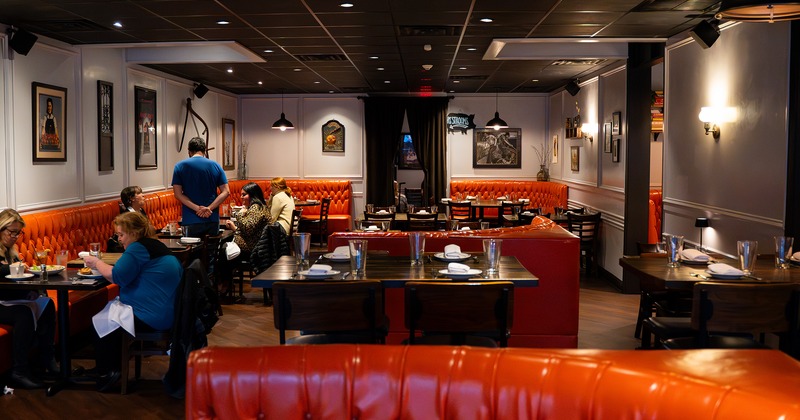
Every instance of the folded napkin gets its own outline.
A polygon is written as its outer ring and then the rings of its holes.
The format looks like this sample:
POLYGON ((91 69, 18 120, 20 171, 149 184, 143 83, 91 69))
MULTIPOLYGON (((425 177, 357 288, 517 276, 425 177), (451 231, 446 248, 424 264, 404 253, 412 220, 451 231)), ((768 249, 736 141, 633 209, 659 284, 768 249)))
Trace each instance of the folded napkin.
POLYGON ((533 213, 529 211, 525 211, 520 214, 522 214, 528 216, 533 215, 533 213))
POLYGON ((389 212, 385 210, 382 209, 378 211, 377 210, 376 214, 389 214, 389 212))
POLYGON ((443 198, 442 197, 441 202, 445 203, 451 201, 451 198, 443 198))
POLYGON ((308 273, 309 274, 325 274, 329 273, 332 269, 332 266, 324 264, 314 264, 309 268, 308 273))
POLYGON ((727 264, 721 263, 717 263, 708 265, 708 271, 714 274, 736 276, 740 276, 745 274, 742 271, 734 267, 727 264))
POLYGON ((444 247, 444 254, 446 258, 460 258, 461 256, 461 251, 460 246, 453 244, 449 244, 444 247))
POLYGON ((508 198, 508 197, 504 195, 503 196, 499 196, 495 199, 499 201, 507 200, 508 198))
POLYGON ((418 211, 417 214, 428 214, 428 211, 423 209, 423 210, 418 211))
POLYGON ((702 252, 695 249, 684 249, 681 254, 682 258, 689 261, 704 262, 709 261, 710 257, 706 254, 702 252))
POLYGON ((92 317, 92 322, 99 337, 103 337, 108 334, 121 327, 135 338, 134 316, 132 307, 121 302, 118 297, 113 300, 108 302, 106 306, 97 314, 92 317))
POLYGON ((349 246, 340 246, 335 248, 332 254, 333 259, 334 258, 348 258, 350 257, 349 246))
POLYGON ((464 264, 456 263, 449 263, 448 266, 448 272, 451 273, 468 273, 470 269, 470 267, 464 264))
POLYGON ((91 254, 87 251, 82 251, 78 253, 78 257, 82 259, 90 255, 91 254))
POLYGON ((469 226, 464 226, 459 229, 461 231, 467 231, 471 230, 469 226))
POLYGON ((363 230, 370 231, 377 231, 381 229, 377 226, 375 225, 371 225, 366 228, 363 230))
POLYGON ((467 195, 466 198, 468 200, 472 200, 477 199, 477 196, 475 196, 467 195))
POLYGON ((232 260, 236 258, 240 255, 241 251, 240 247, 234 242, 227 242, 225 247, 226 257, 228 261, 232 260))

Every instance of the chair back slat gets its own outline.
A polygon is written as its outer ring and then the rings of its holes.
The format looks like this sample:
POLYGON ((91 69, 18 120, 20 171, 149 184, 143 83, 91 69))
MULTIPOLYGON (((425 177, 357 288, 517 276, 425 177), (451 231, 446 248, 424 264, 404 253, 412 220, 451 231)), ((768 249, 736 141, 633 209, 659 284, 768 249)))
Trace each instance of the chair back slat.
POLYGON ((794 328, 797 322, 797 308, 798 290, 795 284, 785 284, 700 282, 695 285, 693 290, 692 327, 702 332, 719 333, 785 333, 794 328))

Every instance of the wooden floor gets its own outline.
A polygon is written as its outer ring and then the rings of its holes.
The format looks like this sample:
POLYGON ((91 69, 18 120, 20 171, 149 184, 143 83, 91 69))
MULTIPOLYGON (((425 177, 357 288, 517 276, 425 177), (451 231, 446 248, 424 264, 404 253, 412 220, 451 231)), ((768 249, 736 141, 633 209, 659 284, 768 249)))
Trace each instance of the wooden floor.
MULTIPOLYGON (((90 385, 68 389, 53 397, 46 397, 43 390, 15 390, 13 395, 0 395, 0 412, 4 418, 113 419, 168 419, 183 418, 184 401, 174 399, 164 394, 160 379, 167 367, 167 357, 149 357, 143 362, 143 378, 129 388, 129 394, 125 396, 114 393, 99 394, 90 385)), ((638 305, 638 295, 623 295, 601 280, 582 277, 580 295, 579 348, 614 349, 633 349, 639 343, 632 337, 638 305)), ((278 336, 273 326, 272 307, 263 307, 261 289, 251 290, 245 285, 245 303, 224 306, 224 314, 209 337, 209 344, 219 346, 257 346, 278 344, 278 336)), ((74 365, 91 367, 94 362, 89 360, 75 360, 74 365)))

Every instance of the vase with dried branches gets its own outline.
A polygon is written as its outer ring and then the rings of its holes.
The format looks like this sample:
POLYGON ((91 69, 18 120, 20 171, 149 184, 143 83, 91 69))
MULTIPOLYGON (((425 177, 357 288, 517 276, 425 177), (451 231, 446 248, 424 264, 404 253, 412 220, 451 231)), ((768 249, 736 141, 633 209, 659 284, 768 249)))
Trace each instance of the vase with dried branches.
POLYGON ((545 141, 538 149, 536 146, 530 145, 536 153, 540 163, 540 169, 537 175, 537 181, 549 181, 550 178, 549 173, 549 159, 551 151, 548 142, 545 141))
POLYGON ((247 162, 247 158, 248 142, 242 140, 240 148, 241 153, 241 157, 238 170, 238 179, 247 179, 248 171, 247 162))

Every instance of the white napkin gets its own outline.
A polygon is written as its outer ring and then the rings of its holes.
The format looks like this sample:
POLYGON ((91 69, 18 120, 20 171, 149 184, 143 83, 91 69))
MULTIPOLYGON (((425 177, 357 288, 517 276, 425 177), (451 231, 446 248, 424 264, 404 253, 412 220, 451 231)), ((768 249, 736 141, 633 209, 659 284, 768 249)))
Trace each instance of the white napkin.
POLYGON ((417 214, 428 214, 428 211, 423 209, 423 210, 418 211, 417 214))
POLYGON ((382 209, 378 211, 377 210, 376 214, 389 214, 388 211, 382 209))
POLYGON ((377 231, 381 229, 375 225, 371 225, 366 228, 363 230, 370 231, 377 231))
POLYGON ((467 195, 466 198, 468 200, 472 200, 477 199, 477 196, 475 196, 467 195))
POLYGON ((791 257, 791 259, 800 261, 800 252, 795 252, 791 257))
POLYGON ((226 245, 225 249, 227 260, 232 260, 236 258, 240 255, 241 251, 240 247, 234 242, 227 242, 226 245))
POLYGON ((99 337, 103 337, 120 327, 121 327, 130 334, 135 337, 134 317, 132 306, 121 303, 118 297, 110 302, 97 314, 92 317, 92 320, 99 337))
POLYGON ((469 226, 464 226, 459 229, 461 231, 469 231, 471 230, 469 226))
POLYGON ((335 258, 339 259, 344 258, 348 258, 350 257, 349 246, 340 246, 335 248, 332 254, 332 257, 335 258))
POLYGON ((442 198, 441 201, 443 203, 445 203, 451 201, 451 198, 442 198))
POLYGON ((525 211, 520 214, 522 214, 528 216, 533 215, 533 213, 529 211, 525 211))
POLYGON ((708 271, 714 274, 736 276, 740 276, 745 274, 742 271, 734 267, 727 264, 721 263, 717 263, 708 265, 708 271))
POLYGON ((456 263, 449 263, 448 266, 448 272, 451 273, 468 273, 470 269, 470 267, 464 264, 456 263))
POLYGON ((508 198, 508 197, 504 195, 503 196, 499 196, 495 199, 499 201, 507 200, 508 198))
POLYGON ((315 264, 310 267, 307 274, 325 274, 329 273, 332 269, 332 266, 324 264, 315 264))
POLYGON ((82 251, 78 253, 78 257, 82 259, 90 255, 91 254, 87 251, 82 251))
POLYGON ((530 201, 531 200, 526 198, 522 198, 518 200, 521 202, 525 202, 526 203, 530 201))
POLYGON ((681 254, 682 258, 690 261, 705 262, 709 261, 710 257, 706 254, 702 252, 695 249, 684 249, 681 254))
POLYGON ((444 247, 444 254, 446 258, 460 258, 461 256, 461 251, 460 246, 453 244, 449 244, 444 247))

